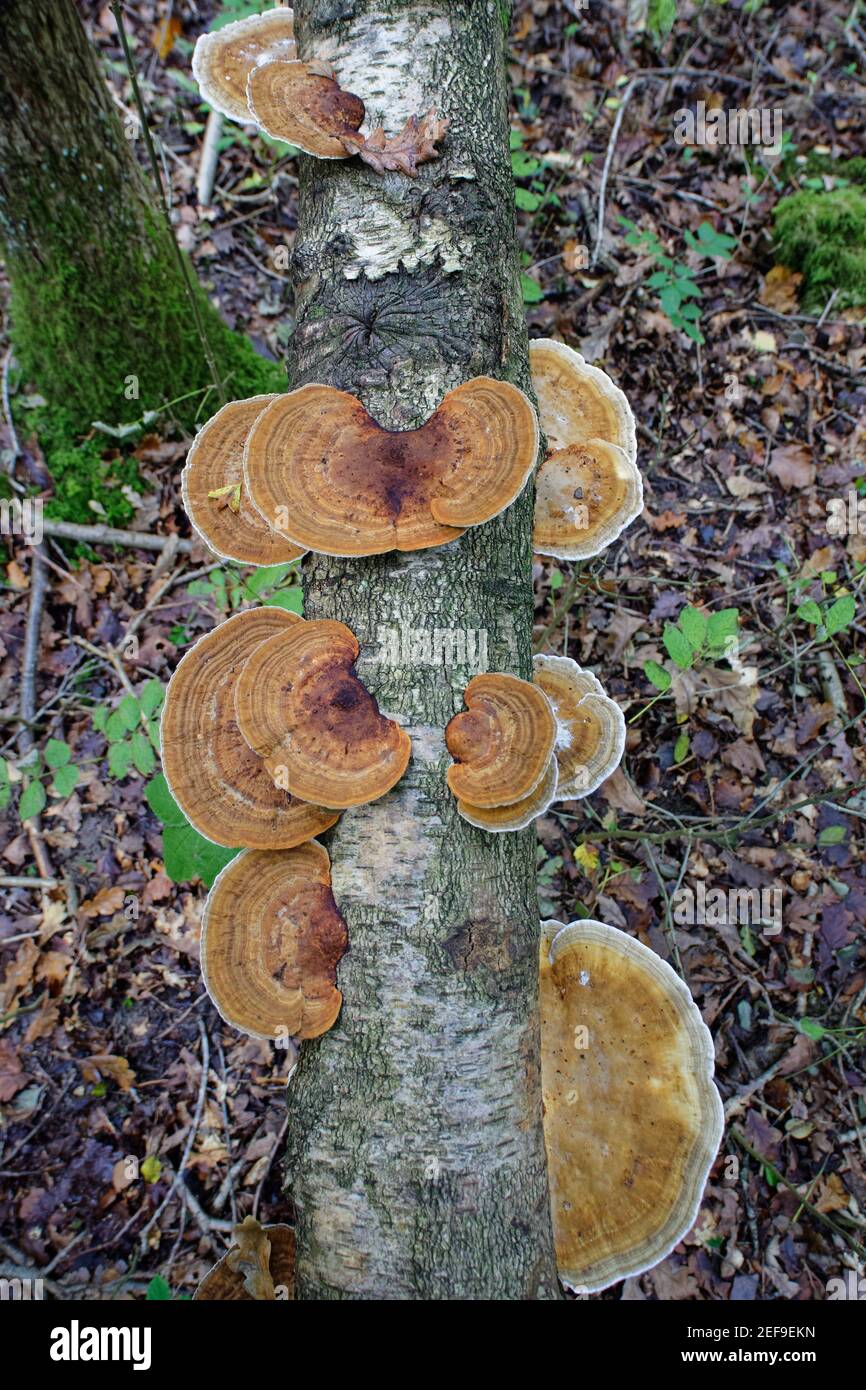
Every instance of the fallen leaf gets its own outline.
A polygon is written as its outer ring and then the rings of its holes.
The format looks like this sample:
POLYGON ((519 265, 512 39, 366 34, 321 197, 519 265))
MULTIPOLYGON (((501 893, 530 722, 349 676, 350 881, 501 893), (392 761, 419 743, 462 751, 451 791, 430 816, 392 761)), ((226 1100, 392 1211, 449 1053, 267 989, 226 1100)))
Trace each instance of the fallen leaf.
POLYGON ((109 1054, 96 1054, 78 1060, 85 1081, 95 1083, 103 1077, 108 1077, 116 1082, 122 1091, 128 1091, 133 1087, 135 1080, 135 1073, 125 1058, 117 1055, 109 1054))
POLYGON ((86 901, 82 904, 79 910, 80 915, 86 918, 111 915, 122 908, 124 901, 124 889, 120 886, 100 889, 93 898, 86 901))
POLYGON ((617 768, 600 786, 599 791, 612 809, 618 810, 637 816, 643 816, 646 812, 646 804, 629 783, 621 768, 617 768))
POLYGON ((23 1070, 16 1050, 8 1039, 0 1039, 0 1102, 8 1102, 33 1078, 23 1070))
POLYGON ((760 303, 781 313, 793 312, 798 306, 798 288, 802 280, 802 275, 782 265, 774 265, 766 276, 760 295, 760 303))
POLYGON ((151 37, 151 44, 163 61, 167 59, 182 31, 182 22, 175 14, 167 18, 162 20, 156 27, 151 37))
POLYGON ((771 453, 768 471, 779 480, 785 490, 789 491, 794 488, 804 488, 812 485, 816 477, 816 470, 812 455, 812 450, 806 445, 799 442, 776 447, 771 453))
POLYGON ((725 484, 729 492, 737 498, 743 498, 769 491, 766 484, 750 478, 744 474, 735 474, 725 479, 725 484))
POLYGON ((752 335, 750 340, 753 348, 757 351, 763 353, 774 353, 778 350, 775 335, 763 330, 759 330, 752 335))
POLYGON ((448 126, 448 120, 438 118, 432 106, 424 116, 410 116, 399 135, 386 138, 383 127, 377 127, 367 138, 355 133, 341 137, 344 147, 353 154, 357 154, 378 173, 398 170, 413 178, 417 176, 417 165, 440 157, 435 144, 443 138, 448 126))

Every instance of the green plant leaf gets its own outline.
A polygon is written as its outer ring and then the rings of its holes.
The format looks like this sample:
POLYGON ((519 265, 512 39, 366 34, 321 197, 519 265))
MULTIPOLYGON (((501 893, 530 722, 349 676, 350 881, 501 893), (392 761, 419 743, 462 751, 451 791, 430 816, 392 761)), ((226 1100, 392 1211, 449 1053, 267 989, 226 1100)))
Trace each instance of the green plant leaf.
POLYGON ((710 654, 717 655, 723 655, 731 638, 737 638, 739 623, 739 610, 735 608, 727 608, 709 615, 706 642, 710 654))
POLYGON ((132 759, 132 746, 130 741, 110 743, 108 754, 108 766, 110 775, 114 778, 120 780, 127 776, 132 759))
POLYGON ((47 798, 43 784, 37 779, 30 782, 21 795, 18 808, 20 820, 23 822, 39 814, 45 806, 47 798))
POLYGON ((97 706, 91 710, 91 723, 93 728, 99 732, 104 732, 109 715, 107 708, 103 706, 97 706))
POLYGON ((817 844, 821 847, 831 846, 842 843, 845 839, 847 834, 846 826, 834 824, 824 828, 819 834, 817 838, 817 844))
POLYGON ((515 205, 521 210, 532 213, 538 210, 544 201, 542 196, 527 189, 517 187, 515 190, 515 205))
POLYGON ((60 797, 65 798, 71 794, 78 782, 80 773, 79 768, 73 764, 66 764, 55 771, 53 779, 54 788, 60 797))
POLYGON ((154 678, 146 682, 139 694, 139 702, 141 710, 146 716, 151 716, 160 706, 164 698, 165 690, 163 683, 154 678))
POLYGON ((104 730, 105 734, 110 743, 113 743, 124 739, 128 731, 126 723, 118 711, 114 711, 105 719, 104 730))
POLYGON ((301 615, 303 611, 303 591, 299 585, 293 587, 279 590, 264 601, 264 606, 274 606, 301 615))
POLYGON ((804 1017, 798 1020, 798 1030, 807 1037, 815 1041, 820 1041, 824 1036, 826 1031, 822 1025, 816 1021, 808 1017, 804 1017))
POLYGON ((170 1301, 172 1297, 171 1290, 169 1285, 163 1276, 159 1275, 155 1275, 148 1284, 146 1291, 146 1301, 170 1301))
POLYGON ((692 606, 688 606, 681 611, 678 618, 678 623, 684 632, 690 643, 695 650, 700 650, 704 645, 707 636, 708 624, 707 615, 692 606))
POLYGON ((540 302, 545 298, 545 293, 539 284, 527 274, 523 272, 520 277, 523 299, 525 304, 532 304, 540 302))
POLYGON ((652 660, 648 660, 644 665, 643 669, 646 676, 655 687, 662 693, 666 692, 671 686, 672 679, 668 671, 656 662, 652 660))
POLYGON ((60 768, 69 763, 71 756, 71 750, 68 744, 63 741, 51 738, 47 742, 44 749, 45 764, 52 769, 60 768))
POLYGON ((153 771, 156 765, 156 756, 149 739, 142 731, 138 730, 132 735, 131 746, 132 760, 137 771, 144 776, 149 776, 153 771))
POLYGON ((689 737, 687 732, 682 731, 677 739, 674 748, 674 763, 677 764, 681 763, 687 755, 689 748, 689 737))
POLYGON ((0 758, 0 811, 5 810, 9 805, 11 798, 11 786, 9 778, 8 766, 5 759, 0 758))
POLYGON ((852 595, 844 595, 833 603, 827 611, 824 618, 824 622, 828 635, 834 635, 848 626, 854 619, 856 612, 856 603, 852 595))
POLYGON ((209 888, 217 875, 240 851, 216 845, 207 840, 187 823, 184 827, 166 826, 163 832, 163 855, 166 874, 175 882, 182 883, 199 878, 209 888))
POLYGON ((160 736, 161 722, 159 717, 148 720, 147 732, 151 743, 156 753, 161 755, 161 741, 160 736))
POLYGON ((132 731, 138 726, 140 715, 140 708, 138 700, 132 696, 127 695, 121 701, 117 711, 127 731, 132 731))
POLYGON ((672 29, 677 16, 677 9, 676 0, 649 0, 646 16, 646 28, 656 45, 660 46, 670 33, 672 29))
POLYGON ((822 622, 822 614, 819 605, 813 600, 807 600, 797 608, 797 616, 810 624, 817 625, 822 622))
POLYGON ((678 667, 682 669, 687 669, 691 666, 694 655, 694 649, 683 631, 672 624, 666 623, 663 635, 663 643, 668 654, 678 667))

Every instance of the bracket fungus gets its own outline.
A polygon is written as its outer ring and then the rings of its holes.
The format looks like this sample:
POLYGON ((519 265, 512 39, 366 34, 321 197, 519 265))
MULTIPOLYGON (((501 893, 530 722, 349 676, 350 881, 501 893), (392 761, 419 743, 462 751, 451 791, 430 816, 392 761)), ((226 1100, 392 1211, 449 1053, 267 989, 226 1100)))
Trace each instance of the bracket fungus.
POLYGON ((573 560, 587 559, 606 549, 639 514, 643 507, 642 479, 636 463, 636 437, 634 417, 625 395, 603 371, 586 363, 582 356, 557 340, 541 339, 530 343, 531 374, 539 405, 539 416, 550 450, 537 471, 533 546, 538 553, 573 560))
POLYGON ((293 1300, 295 1295, 296 1238, 294 1229, 286 1224, 262 1225, 251 1215, 232 1229, 233 1243, 227 1252, 208 1273, 196 1289, 192 1301, 256 1301, 293 1300))
POLYGON ((330 889, 330 857, 316 840, 293 849, 277 851, 245 850, 228 864, 215 879, 205 905, 201 941, 201 965, 204 982, 213 1003, 225 1021, 248 1035, 270 1040, 316 1038, 333 1026, 343 1001, 336 984, 336 967, 348 945, 348 931, 330 889))
POLYGON ((713 1040, 687 987, 666 962, 628 934, 596 921, 585 920, 566 925, 549 921, 541 923, 540 994, 543 1104, 556 1256, 560 1280, 575 1292, 596 1292, 621 1279, 649 1270, 669 1253, 695 1222, 707 1177, 721 1140, 724 1114, 713 1078, 713 1040))
POLYGON ((544 691, 553 707, 557 725, 555 756, 558 767, 558 783, 555 799, 559 801, 579 799, 595 791, 620 763, 625 747, 626 731, 625 720, 620 706, 608 696, 594 674, 583 669, 571 658, 540 653, 533 658, 534 683, 544 691))
POLYGON ((243 738, 237 724, 234 703, 234 682, 262 642, 304 624, 296 615, 274 607, 260 607, 233 615, 196 642, 176 667, 167 690, 161 724, 162 764, 171 793, 192 825, 209 840, 222 846, 267 849, 291 848, 331 827, 339 817, 337 813, 292 797, 276 787, 261 761, 243 738))
POLYGON ((245 448, 244 475, 250 499, 269 523, 294 544, 328 555, 354 556, 421 549, 453 541, 467 527, 483 523, 506 509, 522 491, 535 465, 539 438, 537 416, 527 396, 508 382, 478 376, 449 391, 428 421, 416 430, 390 431, 376 422, 356 397, 326 385, 310 384, 278 398, 256 420, 245 448))
POLYGON ((288 542, 268 525, 260 513, 249 501, 243 483, 243 452, 250 430, 261 412, 278 397, 271 394, 231 402, 220 409, 198 432, 189 451, 182 475, 182 494, 184 506, 193 527, 213 552, 222 558, 244 564, 263 566, 287 563, 300 557, 304 551, 288 542))
POLYGON ((198 37, 192 57, 192 71, 202 97, 216 110, 234 120, 248 124, 254 120, 247 103, 247 84, 250 73, 260 62, 278 59, 294 59, 296 52, 292 8, 278 6, 261 14, 248 16, 198 37))
POLYGON ((635 420, 627 398, 604 371, 586 362, 582 355, 558 340, 536 338, 530 342, 530 369, 541 421, 551 452, 598 439, 614 444, 626 454, 631 463, 636 463, 637 452, 635 420))
POLYGON ((252 653, 235 687, 235 705, 238 724, 245 740, 264 761, 265 768, 294 796, 339 810, 376 800, 390 790, 407 770, 412 742, 400 725, 380 713, 376 702, 353 669, 360 648, 352 631, 339 622, 324 620, 303 623, 275 635, 252 653))
POLYGON ((512 675, 491 673, 474 677, 463 692, 467 710, 454 716, 445 728, 445 743, 455 761, 446 774, 449 788, 457 800, 459 813, 472 824, 487 830, 520 829, 547 808, 556 790, 555 744, 556 721, 551 703, 539 687, 512 675))
POLYGON ((359 97, 341 88, 330 65, 324 62, 275 59, 262 62, 251 69, 247 80, 246 99, 249 113, 265 133, 321 159, 344 159, 356 152, 344 142, 344 137, 356 136, 365 116, 365 105, 359 97))

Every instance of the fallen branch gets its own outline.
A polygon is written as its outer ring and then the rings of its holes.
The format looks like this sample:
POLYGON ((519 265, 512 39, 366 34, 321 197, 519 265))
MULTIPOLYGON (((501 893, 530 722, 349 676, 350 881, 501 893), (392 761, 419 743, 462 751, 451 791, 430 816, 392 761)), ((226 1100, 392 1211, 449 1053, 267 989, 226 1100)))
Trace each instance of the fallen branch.
MULTIPOLYGON (((174 539, 173 535, 163 536, 114 528, 102 525, 91 526, 47 519, 43 520, 43 531, 45 535, 57 538, 73 540, 91 544, 112 544, 121 545, 154 551, 161 551, 174 539)), ((193 550, 194 544, 191 540, 177 540, 176 550, 180 553, 188 554, 193 550)))

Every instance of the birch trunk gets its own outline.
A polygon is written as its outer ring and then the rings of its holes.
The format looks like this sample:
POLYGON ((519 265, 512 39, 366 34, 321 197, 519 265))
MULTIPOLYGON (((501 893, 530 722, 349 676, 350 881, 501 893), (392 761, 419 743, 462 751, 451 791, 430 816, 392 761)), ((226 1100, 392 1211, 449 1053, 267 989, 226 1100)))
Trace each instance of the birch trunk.
MULTIPOLYGON (((346 621, 363 643, 359 672, 387 712, 405 724, 414 744, 409 772, 392 795, 346 814, 330 837, 334 892, 349 923, 351 945, 338 971, 345 1004, 336 1027, 317 1043, 306 1043, 289 1087, 288 1186, 297 1208, 299 1298, 528 1299, 557 1297, 541 1114, 537 989, 538 921, 534 832, 489 836, 461 821, 445 785, 444 725, 462 706, 462 689, 480 668, 530 675, 532 498, 530 489, 501 517, 441 549, 355 561, 310 556, 305 563, 306 615, 346 621)), ((396 132, 408 116, 434 106, 451 122, 442 158, 423 167, 416 182, 395 173, 380 178, 358 161, 303 161, 295 257, 296 321, 289 366, 291 385, 323 381, 358 394, 376 419, 392 429, 423 423, 446 391, 473 375, 493 374, 529 388, 509 157, 505 72, 507 7, 490 0, 444 3, 296 0, 300 52, 332 60, 343 86, 363 96, 370 123, 396 132)))

